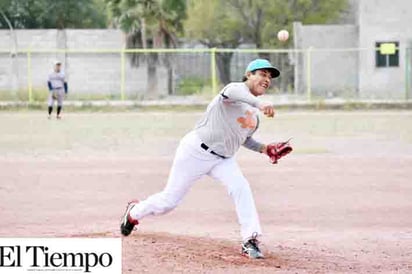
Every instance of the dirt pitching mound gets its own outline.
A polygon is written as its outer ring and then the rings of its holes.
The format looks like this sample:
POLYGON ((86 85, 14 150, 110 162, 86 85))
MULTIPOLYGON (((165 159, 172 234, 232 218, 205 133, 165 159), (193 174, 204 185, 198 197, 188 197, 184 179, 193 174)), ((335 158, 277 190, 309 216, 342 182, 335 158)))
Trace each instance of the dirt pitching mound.
MULTIPOLYGON (((261 246, 266 258, 262 260, 253 260, 241 255, 239 243, 212 238, 183 236, 164 233, 134 232, 131 236, 123 238, 123 273, 248 273, 253 270, 257 273, 305 273, 356 272, 362 268, 355 262, 351 262, 339 256, 315 254, 313 251, 277 246, 270 251, 265 245, 261 246)), ((97 233, 85 235, 70 235, 74 237, 108 237, 119 236, 112 233, 97 233)))

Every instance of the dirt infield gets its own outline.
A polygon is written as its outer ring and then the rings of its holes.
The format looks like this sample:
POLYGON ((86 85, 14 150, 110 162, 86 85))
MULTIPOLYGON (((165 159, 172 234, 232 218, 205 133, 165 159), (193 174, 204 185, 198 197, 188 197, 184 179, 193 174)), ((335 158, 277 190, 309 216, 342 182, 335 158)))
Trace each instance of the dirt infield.
MULTIPOLYGON (((149 217, 141 221, 139 229, 123 240, 123 273, 400 273, 412 273, 412 147, 411 112, 355 112, 293 113, 278 115, 276 122, 264 119, 257 138, 265 141, 292 136, 296 151, 276 166, 271 166, 263 156, 242 149, 237 158, 252 187, 264 232, 263 249, 267 256, 266 260, 252 261, 240 256, 239 228, 232 203, 221 184, 208 178, 199 181, 175 211, 160 217, 149 217)), ((119 221, 128 200, 144 197, 162 189, 167 177, 179 139, 199 117, 199 113, 123 113, 111 114, 97 113, 69 114, 61 121, 49 121, 39 112, 1 113, 0 158, 0 236, 120 237, 119 221)))

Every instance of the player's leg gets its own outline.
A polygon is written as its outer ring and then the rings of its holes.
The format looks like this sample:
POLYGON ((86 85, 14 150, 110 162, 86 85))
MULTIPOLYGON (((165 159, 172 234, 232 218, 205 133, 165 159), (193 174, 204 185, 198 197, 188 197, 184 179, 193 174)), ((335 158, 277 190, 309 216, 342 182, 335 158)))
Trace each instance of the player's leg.
POLYGON ((127 218, 129 218, 129 222, 134 222, 137 224, 136 220, 140 220, 149 215, 159 215, 164 214, 172 210, 177 206, 194 183, 214 166, 219 159, 215 156, 205 151, 200 148, 200 142, 197 137, 190 133, 183 138, 176 152, 175 158, 170 172, 166 186, 163 191, 150 196, 146 199, 140 202, 130 204, 126 211, 121 227, 123 235, 127 235, 131 232, 122 229, 126 224, 127 218))
POLYGON ((64 91, 62 90, 58 90, 57 93, 57 118, 60 119, 61 119, 61 115, 60 115, 63 105, 64 91))
POLYGON ((238 221, 241 227, 241 235, 243 242, 243 252, 253 258, 264 258, 257 245, 257 236, 261 235, 261 227, 252 192, 249 183, 242 173, 234 158, 230 158, 223 161, 217 165, 210 171, 209 175, 215 179, 220 181, 224 184, 235 204, 238 221))
POLYGON ((53 92, 49 92, 48 99, 48 116, 49 120, 51 117, 51 113, 52 115, 54 101, 53 96, 53 92))
POLYGON ((200 172, 202 166, 194 159, 187 154, 183 155, 181 149, 177 154, 171 169, 166 186, 161 192, 155 194, 140 202, 132 209, 130 213, 133 218, 140 220, 146 216, 151 215, 159 215, 164 214, 174 209, 178 205, 195 181, 201 177, 202 173, 200 172))

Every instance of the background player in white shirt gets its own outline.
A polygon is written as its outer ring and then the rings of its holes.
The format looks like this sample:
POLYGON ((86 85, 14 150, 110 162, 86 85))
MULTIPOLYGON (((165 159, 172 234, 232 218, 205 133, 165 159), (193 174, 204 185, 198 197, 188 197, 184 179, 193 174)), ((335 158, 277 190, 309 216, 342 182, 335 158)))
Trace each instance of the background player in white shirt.
POLYGON ((62 119, 60 114, 63 106, 63 101, 64 97, 68 92, 68 86, 65 80, 65 75, 61 68, 62 65, 60 61, 55 61, 53 71, 49 74, 48 79, 49 96, 48 97, 48 117, 50 120, 53 109, 54 101, 57 100, 57 119, 62 119))

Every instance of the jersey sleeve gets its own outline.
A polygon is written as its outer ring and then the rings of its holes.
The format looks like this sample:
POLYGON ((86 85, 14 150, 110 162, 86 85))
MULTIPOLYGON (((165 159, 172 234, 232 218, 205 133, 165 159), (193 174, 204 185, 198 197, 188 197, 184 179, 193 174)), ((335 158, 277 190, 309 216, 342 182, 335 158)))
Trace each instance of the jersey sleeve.
POLYGON ((239 88, 238 86, 232 85, 228 85, 222 90, 221 95, 223 98, 228 99, 232 101, 238 101, 246 103, 254 107, 259 108, 260 102, 257 98, 248 91, 247 88, 239 88))
POLYGON ((48 74, 47 80, 47 84, 50 91, 53 89, 52 83, 51 80, 51 74, 48 74))
POLYGON ((253 151, 260 152, 261 152, 261 150, 264 145, 261 143, 257 141, 253 138, 252 137, 248 137, 244 143, 243 142, 243 146, 253 151))

